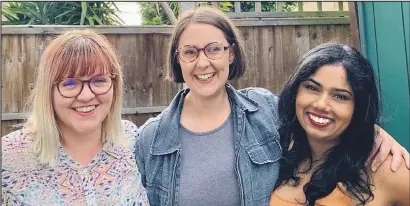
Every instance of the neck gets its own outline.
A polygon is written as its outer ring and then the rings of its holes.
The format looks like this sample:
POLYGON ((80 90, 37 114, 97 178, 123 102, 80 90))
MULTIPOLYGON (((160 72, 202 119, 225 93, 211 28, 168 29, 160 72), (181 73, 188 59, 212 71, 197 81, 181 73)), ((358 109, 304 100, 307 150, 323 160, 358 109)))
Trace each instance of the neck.
POLYGON ((224 87, 224 89, 215 94, 214 96, 210 97, 204 97, 191 92, 188 93, 185 98, 184 105, 184 109, 187 109, 191 111, 198 117, 210 117, 219 116, 224 108, 228 109, 230 112, 230 105, 226 89, 224 87))
POLYGON ((65 126, 60 126, 61 135, 61 144, 65 151, 72 159, 76 161, 82 165, 87 165, 92 159, 102 148, 102 129, 97 129, 93 131, 89 131, 85 133, 80 133, 64 127, 65 126))
POLYGON ((338 139, 328 140, 316 140, 318 139, 308 137, 308 139, 310 147, 312 154, 312 160, 317 160, 321 159, 325 157, 327 152, 328 151, 333 147, 339 143, 338 139))

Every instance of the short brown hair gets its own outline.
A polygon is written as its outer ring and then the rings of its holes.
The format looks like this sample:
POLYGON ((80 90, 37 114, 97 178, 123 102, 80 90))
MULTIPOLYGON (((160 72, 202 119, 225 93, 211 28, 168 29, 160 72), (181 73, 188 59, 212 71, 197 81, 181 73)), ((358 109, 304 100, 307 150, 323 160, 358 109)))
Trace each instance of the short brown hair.
POLYGON ((176 51, 178 46, 181 34, 190 23, 201 23, 211 25, 223 31, 225 37, 234 53, 234 59, 233 63, 229 65, 229 74, 228 79, 230 80, 241 77, 244 74, 246 65, 246 59, 244 50, 243 41, 237 28, 234 26, 232 21, 221 11, 217 9, 208 7, 200 7, 196 9, 186 11, 179 16, 177 24, 176 24, 171 37, 171 41, 167 53, 167 78, 177 83, 183 83, 185 82, 182 75, 181 67, 178 62, 178 56, 176 51))

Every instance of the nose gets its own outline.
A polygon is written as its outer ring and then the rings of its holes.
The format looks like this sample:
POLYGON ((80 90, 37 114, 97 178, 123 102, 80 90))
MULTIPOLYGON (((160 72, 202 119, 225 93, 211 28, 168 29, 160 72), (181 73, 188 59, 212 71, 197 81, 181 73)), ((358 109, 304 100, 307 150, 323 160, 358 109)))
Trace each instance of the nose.
POLYGON ((317 97, 319 98, 314 102, 313 106, 320 111, 330 112, 329 98, 328 95, 324 94, 321 95, 317 97))
POLYGON ((84 83, 82 90, 78 96, 77 97, 78 100, 82 101, 87 102, 91 100, 95 97, 95 94, 91 91, 90 86, 90 84, 88 83, 84 83))
POLYGON ((202 68, 207 68, 210 64, 209 58, 205 55, 204 51, 202 50, 203 51, 199 51, 198 56, 197 67, 202 68))

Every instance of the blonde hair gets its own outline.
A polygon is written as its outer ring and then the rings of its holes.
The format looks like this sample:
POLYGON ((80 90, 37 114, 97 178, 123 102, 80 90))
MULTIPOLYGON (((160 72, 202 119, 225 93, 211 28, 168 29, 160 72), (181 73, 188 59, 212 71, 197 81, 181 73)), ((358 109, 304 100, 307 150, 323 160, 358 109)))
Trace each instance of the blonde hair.
POLYGON ((65 77, 82 77, 88 75, 92 75, 96 72, 101 70, 106 73, 111 73, 116 75, 113 83, 114 95, 112 104, 109 112, 102 124, 102 141, 111 143, 115 146, 119 146, 125 143, 125 139, 123 126, 121 122, 121 115, 123 84, 122 68, 114 48, 104 36, 90 30, 73 30, 60 35, 49 44, 42 55, 39 66, 37 69, 37 76, 35 86, 27 102, 27 108, 31 110, 31 114, 24 125, 24 130, 34 136, 34 152, 38 155, 38 159, 41 164, 47 164, 54 166, 56 163, 60 138, 60 134, 52 102, 53 94, 53 90, 55 83, 65 77))

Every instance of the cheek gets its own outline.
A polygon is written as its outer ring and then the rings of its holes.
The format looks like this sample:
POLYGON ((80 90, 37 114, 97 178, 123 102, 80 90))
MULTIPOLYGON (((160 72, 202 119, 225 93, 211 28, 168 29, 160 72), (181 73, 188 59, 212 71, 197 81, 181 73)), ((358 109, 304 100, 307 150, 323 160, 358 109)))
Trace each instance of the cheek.
POLYGON ((226 56, 225 57, 220 59, 221 60, 214 63, 218 64, 214 66, 216 67, 219 68, 217 69, 229 71, 229 67, 231 63, 230 62, 229 55, 228 55, 226 56))
POLYGON ((304 110, 303 102, 300 100, 302 100, 300 96, 298 95, 296 99, 295 107, 296 115, 299 121, 300 123, 300 121, 303 117, 303 108, 304 110))
POLYGON ((71 101, 68 100, 70 99, 64 98, 59 94, 59 93, 57 89, 53 89, 54 91, 52 93, 52 105, 55 111, 58 112, 64 107, 68 107, 66 106, 69 105, 71 101))
POLYGON ((296 97, 296 109, 297 113, 299 111, 305 110, 304 109, 309 103, 311 101, 309 95, 308 95, 304 92, 299 89, 297 94, 296 97))
POLYGON ((348 104, 350 105, 347 105, 342 108, 340 108, 340 116, 345 120, 346 124, 349 124, 350 123, 353 116, 354 109, 354 105, 352 104, 348 104))
POLYGON ((114 101, 114 89, 113 87, 110 91, 105 94, 98 96, 98 98, 101 103, 105 103, 111 105, 114 101))
POLYGON ((180 63, 181 68, 181 72, 184 79, 193 71, 193 68, 194 66, 190 64, 186 63, 182 63, 181 65, 180 63))

